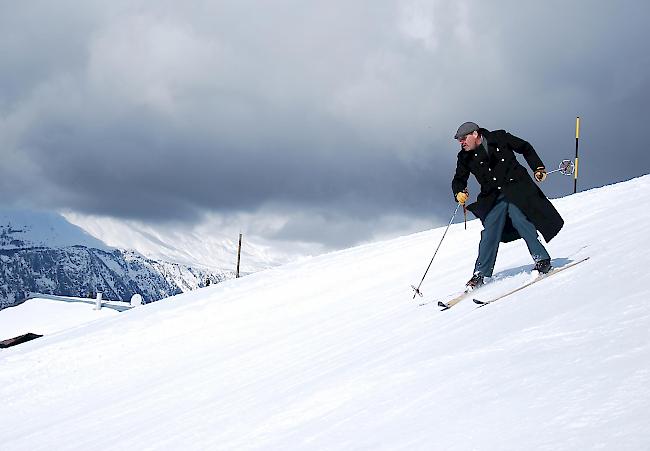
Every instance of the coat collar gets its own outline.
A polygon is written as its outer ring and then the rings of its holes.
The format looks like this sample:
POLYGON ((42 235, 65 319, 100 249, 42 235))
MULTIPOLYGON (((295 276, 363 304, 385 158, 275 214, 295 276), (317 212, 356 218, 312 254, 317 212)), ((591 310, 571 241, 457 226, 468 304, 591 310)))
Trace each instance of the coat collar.
POLYGON ((487 142, 488 146, 496 146, 497 142, 496 137, 493 133, 485 129, 481 128, 480 131, 481 135, 487 142))

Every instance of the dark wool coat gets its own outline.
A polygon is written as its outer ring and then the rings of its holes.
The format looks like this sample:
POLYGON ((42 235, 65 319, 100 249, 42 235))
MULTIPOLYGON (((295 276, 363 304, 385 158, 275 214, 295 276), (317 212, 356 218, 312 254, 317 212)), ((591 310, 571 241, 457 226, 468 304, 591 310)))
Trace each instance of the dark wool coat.
MULTIPOLYGON (((521 153, 532 170, 544 166, 531 144, 503 130, 489 131, 481 128, 481 135, 488 145, 488 155, 481 145, 472 151, 461 150, 458 154, 456 172, 452 182, 452 190, 455 195, 466 188, 470 172, 474 175, 481 187, 481 191, 475 203, 470 204, 467 208, 483 222, 495 204, 498 196, 502 193, 508 201, 516 205, 535 226, 548 243, 561 229, 564 222, 560 215, 531 177, 528 172, 517 160, 514 152, 521 153)), ((507 242, 519 239, 519 235, 508 217, 501 241, 507 242)))

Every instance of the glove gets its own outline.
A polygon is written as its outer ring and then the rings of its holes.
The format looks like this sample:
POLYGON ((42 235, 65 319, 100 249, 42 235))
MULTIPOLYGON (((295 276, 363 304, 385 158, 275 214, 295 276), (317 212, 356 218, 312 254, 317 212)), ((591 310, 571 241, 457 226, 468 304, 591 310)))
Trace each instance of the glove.
POLYGON ((547 176, 547 172, 545 168, 543 167, 538 167, 534 172, 534 176, 537 181, 541 183, 545 180, 547 176))
POLYGON ((465 205, 465 204, 469 197, 469 195, 467 191, 463 191, 456 194, 456 199, 461 205, 465 205))

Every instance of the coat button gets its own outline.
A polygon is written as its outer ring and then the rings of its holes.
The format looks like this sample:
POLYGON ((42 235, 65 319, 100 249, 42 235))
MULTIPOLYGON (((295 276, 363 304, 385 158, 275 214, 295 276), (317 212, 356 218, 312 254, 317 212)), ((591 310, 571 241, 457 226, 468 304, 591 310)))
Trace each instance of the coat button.
POLYGON ((495 182, 497 180, 495 176, 493 179, 495 182))
POLYGON ((501 187, 497 187, 498 190, 501 190, 501 187))
POLYGON ((487 170, 491 172, 491 168, 490 168, 487 170))
POLYGON ((502 158, 501 161, 504 162, 506 160, 502 158))

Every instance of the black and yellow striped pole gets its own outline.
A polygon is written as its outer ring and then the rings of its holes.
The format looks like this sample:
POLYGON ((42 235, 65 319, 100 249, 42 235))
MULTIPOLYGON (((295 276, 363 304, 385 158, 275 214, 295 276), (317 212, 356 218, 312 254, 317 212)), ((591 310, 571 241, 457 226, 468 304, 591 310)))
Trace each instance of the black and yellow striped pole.
POLYGON ((574 176, 574 193, 578 192, 577 191, 578 166, 578 161, 579 157, 578 153, 579 145, 580 120, 580 119, 579 115, 577 118, 576 116, 576 138, 575 153, 574 176))

